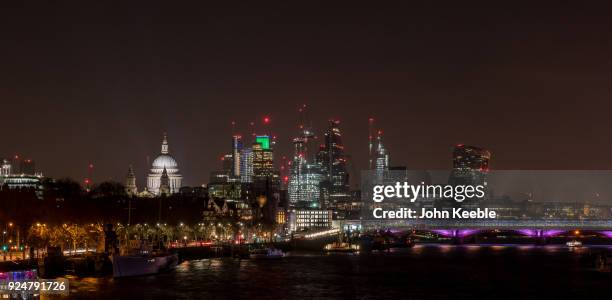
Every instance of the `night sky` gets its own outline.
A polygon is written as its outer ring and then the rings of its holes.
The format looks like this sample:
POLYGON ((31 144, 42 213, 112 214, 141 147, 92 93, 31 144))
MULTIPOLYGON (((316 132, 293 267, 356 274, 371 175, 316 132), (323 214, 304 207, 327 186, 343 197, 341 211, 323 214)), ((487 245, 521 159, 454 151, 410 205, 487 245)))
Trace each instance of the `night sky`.
POLYGON ((84 179, 89 161, 95 164, 94 180, 124 180, 129 163, 134 165, 141 189, 147 171, 146 156, 156 157, 164 130, 168 133, 171 152, 178 161, 187 186, 205 183, 211 170, 220 167, 219 156, 230 149, 231 121, 236 121, 241 132, 249 132, 248 123, 270 115, 272 131, 278 135, 278 153, 290 154, 290 139, 297 132, 298 106, 308 104, 314 129, 321 135, 329 118, 340 118, 347 152, 352 158, 355 171, 367 165, 367 118, 375 117, 391 155, 392 165, 405 165, 412 169, 449 169, 453 144, 462 143, 480 146, 492 150, 491 169, 612 169, 612 117, 612 7, 565 1, 525 5, 502 6, 496 1, 469 4, 463 1, 438 2, 434 5, 394 6, 388 4, 360 6, 354 2, 336 7, 311 2, 265 5, 258 1, 249 6, 181 6, 170 0, 159 6, 152 2, 67 4, 57 1, 13 1, 0 3, 0 90, 2 133, 0 156, 20 155, 34 159, 45 176, 84 179))

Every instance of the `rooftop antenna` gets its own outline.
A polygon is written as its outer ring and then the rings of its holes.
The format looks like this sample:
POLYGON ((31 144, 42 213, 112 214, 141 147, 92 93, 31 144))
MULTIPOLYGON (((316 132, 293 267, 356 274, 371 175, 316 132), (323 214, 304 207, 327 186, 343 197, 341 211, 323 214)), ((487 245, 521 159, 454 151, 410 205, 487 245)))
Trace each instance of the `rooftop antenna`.
POLYGON ((283 188, 287 188, 287 186, 289 178, 288 173, 289 175, 289 163, 286 156, 282 156, 280 169, 281 183, 283 188))
POLYGON ((251 128, 251 136, 254 143, 255 141, 255 135, 256 137, 255 128, 255 122, 253 121, 252 120, 249 124, 251 128))
POLYGON ((271 136, 271 133, 269 125, 271 121, 271 119, 268 115, 264 116, 262 120, 263 126, 264 135, 271 136))
POLYGON ((299 136, 303 142, 303 149, 304 157, 308 159, 308 142, 315 137, 313 131, 306 104, 304 104, 298 109, 299 113, 299 122, 298 127, 300 131, 299 136))

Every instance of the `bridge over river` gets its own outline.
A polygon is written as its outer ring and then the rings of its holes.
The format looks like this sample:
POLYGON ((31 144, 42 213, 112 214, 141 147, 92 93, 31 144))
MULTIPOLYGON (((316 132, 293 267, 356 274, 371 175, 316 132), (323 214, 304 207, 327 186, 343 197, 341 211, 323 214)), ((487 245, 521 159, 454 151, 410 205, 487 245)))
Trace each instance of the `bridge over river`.
POLYGON ((536 220, 526 219, 519 219, 511 220, 497 219, 493 220, 465 219, 458 220, 454 219, 413 219, 409 220, 343 220, 339 222, 340 227, 345 229, 354 226, 359 226, 363 232, 379 230, 408 230, 431 231, 447 236, 468 236, 482 231, 493 230, 514 231, 527 236, 542 237, 547 237, 557 235, 569 231, 577 230, 584 231, 594 231, 606 236, 612 238, 612 220, 567 220, 545 219, 536 220))

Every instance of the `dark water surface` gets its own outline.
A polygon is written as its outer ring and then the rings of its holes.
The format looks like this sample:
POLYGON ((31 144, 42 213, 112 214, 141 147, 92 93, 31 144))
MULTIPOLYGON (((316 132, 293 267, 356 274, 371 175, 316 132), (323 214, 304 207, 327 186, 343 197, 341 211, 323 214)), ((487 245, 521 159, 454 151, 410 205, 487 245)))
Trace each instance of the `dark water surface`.
POLYGON ((340 299, 364 299, 387 298, 399 299, 448 298, 460 299, 471 298, 512 298, 516 299, 535 298, 570 298, 581 299, 594 296, 607 298, 612 297, 612 273, 595 271, 580 259, 590 249, 586 248, 573 250, 564 246, 492 245, 466 245, 462 246, 440 245, 418 245, 413 248, 365 255, 324 255, 317 253, 292 253, 287 257, 276 260, 205 259, 183 262, 174 272, 153 276, 117 279, 107 278, 71 278, 71 299, 301 299, 305 298, 340 299))

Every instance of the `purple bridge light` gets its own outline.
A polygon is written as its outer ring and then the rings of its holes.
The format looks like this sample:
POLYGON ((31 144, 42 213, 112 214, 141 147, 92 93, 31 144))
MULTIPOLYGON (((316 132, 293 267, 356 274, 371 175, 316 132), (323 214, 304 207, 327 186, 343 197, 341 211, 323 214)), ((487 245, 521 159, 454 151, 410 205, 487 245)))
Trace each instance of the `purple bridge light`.
POLYGON ((598 232, 608 238, 612 238, 612 231, 600 231, 598 232))
POLYGON ((461 229, 457 230, 433 230, 431 231, 445 237, 461 237, 461 238, 469 236, 475 234, 476 234, 481 231, 480 230, 474 229, 461 229))
MULTIPOLYGON (((561 234, 567 232, 567 230, 547 229, 549 230, 535 229, 520 229, 514 231, 522 235, 530 237, 553 237, 561 234)), ((483 230, 477 229, 437 229, 431 231, 435 233, 445 237, 459 237, 461 238, 477 234, 483 230)), ((608 237, 612 238, 612 231, 600 231, 600 233, 608 237)))
POLYGON ((567 231, 568 230, 560 230, 552 229, 548 230, 530 229, 521 229, 515 231, 523 235, 531 237, 552 237, 563 233, 567 231))

